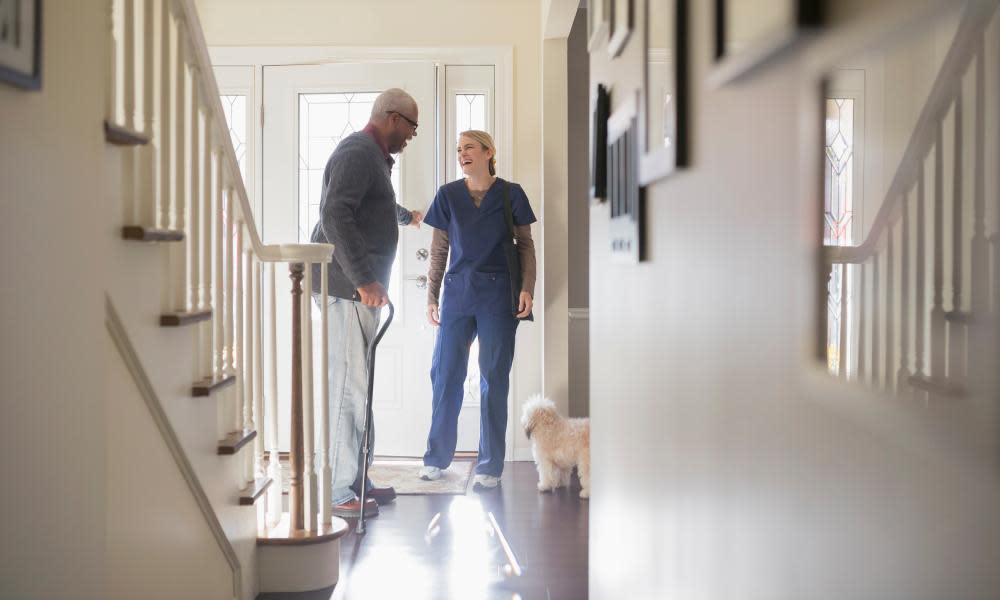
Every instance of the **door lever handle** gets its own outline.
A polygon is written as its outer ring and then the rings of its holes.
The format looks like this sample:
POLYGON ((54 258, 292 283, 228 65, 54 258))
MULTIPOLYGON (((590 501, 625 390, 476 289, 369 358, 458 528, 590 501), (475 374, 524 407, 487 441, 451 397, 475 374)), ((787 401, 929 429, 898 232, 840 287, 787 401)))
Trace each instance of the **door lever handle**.
POLYGON ((404 279, 410 281, 415 281, 418 289, 425 289, 427 286, 428 280, 425 275, 421 275, 417 276, 405 276, 404 279))

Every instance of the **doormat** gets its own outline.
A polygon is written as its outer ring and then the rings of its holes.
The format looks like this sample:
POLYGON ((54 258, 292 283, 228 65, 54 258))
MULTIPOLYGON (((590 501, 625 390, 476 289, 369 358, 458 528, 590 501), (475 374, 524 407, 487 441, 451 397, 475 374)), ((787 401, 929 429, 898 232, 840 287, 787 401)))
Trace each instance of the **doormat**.
POLYGON ((369 469, 369 477, 378 487, 392 486, 399 495, 465 495, 475 462, 473 461, 453 461, 447 470, 442 471, 442 477, 433 481, 426 481, 419 478, 418 473, 423 464, 420 460, 411 461, 405 460, 376 460, 369 469))
MULTIPOLYGON (((426 481, 419 478, 418 473, 423 464, 420 460, 387 460, 375 460, 369 469, 369 478, 379 487, 391 486, 395 488, 396 493, 402 495, 465 495, 476 460, 454 460, 447 470, 443 471, 440 479, 433 481, 426 481)), ((281 461, 283 490, 287 495, 290 481, 290 472, 287 460, 284 456, 281 461)))

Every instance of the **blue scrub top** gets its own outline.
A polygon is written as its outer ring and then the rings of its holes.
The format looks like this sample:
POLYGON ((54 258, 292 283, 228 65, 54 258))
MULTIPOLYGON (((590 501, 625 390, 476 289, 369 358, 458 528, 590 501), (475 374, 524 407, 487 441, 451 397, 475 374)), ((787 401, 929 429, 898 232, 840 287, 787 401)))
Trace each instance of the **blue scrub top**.
MULTIPOLYGON (((505 307, 509 300, 507 290, 499 298, 485 297, 497 295, 500 291, 488 292, 491 287, 476 285, 473 280, 487 274, 492 281, 507 281, 507 259, 502 245, 509 235, 503 208, 504 187, 507 185, 514 225, 529 225, 537 221, 522 187, 497 177, 477 209, 463 178, 440 187, 424 219, 424 223, 447 232, 451 249, 445 281, 445 291, 442 303, 442 312, 447 304, 455 307, 456 293, 462 296, 460 304, 466 307, 497 304, 505 307)), ((502 290, 503 286, 494 286, 495 290, 502 290)))

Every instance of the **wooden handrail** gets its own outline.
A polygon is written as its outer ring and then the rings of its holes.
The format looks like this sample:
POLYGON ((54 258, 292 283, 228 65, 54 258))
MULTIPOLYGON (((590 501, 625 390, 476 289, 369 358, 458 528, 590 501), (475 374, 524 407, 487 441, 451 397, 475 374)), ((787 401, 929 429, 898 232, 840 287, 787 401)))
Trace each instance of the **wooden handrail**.
POLYGON ((849 247, 824 246, 823 257, 827 264, 857 264, 865 262, 879 250, 879 241, 885 231, 902 215, 901 204, 906 201, 906 192, 919 171, 918 165, 928 144, 933 141, 938 122, 957 93, 953 84, 956 79, 960 82, 965 67, 975 55, 980 32, 986 28, 990 21, 989 16, 996 7, 993 3, 973 1, 967 4, 954 37, 954 41, 942 63, 900 162, 881 207, 864 242, 857 246, 849 247))

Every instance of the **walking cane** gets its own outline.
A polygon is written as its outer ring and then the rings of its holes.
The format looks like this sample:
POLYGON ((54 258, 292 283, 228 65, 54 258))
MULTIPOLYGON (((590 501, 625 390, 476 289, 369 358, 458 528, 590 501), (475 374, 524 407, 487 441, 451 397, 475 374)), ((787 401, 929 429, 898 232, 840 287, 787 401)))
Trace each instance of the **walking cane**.
POLYGON ((365 519, 364 510, 366 495, 366 485, 368 478, 369 444, 372 414, 376 347, 393 320, 394 310, 394 305, 390 301, 387 305, 389 310, 388 317, 369 347, 367 357, 368 383, 364 430, 359 458, 359 471, 362 475, 360 489, 360 501, 359 518, 356 529, 357 534, 365 534, 365 519))

